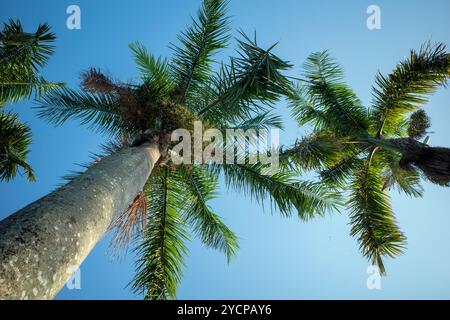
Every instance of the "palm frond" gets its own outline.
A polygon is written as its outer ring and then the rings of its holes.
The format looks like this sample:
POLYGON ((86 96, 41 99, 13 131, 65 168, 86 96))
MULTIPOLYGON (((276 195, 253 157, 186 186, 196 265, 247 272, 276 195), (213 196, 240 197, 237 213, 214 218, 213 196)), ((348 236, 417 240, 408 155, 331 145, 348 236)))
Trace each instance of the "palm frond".
POLYGON ((175 55, 171 64, 176 79, 178 90, 177 95, 184 101, 189 91, 199 83, 203 83, 211 70, 212 55, 218 50, 225 47, 229 39, 229 19, 226 13, 227 9, 228 1, 224 0, 203 0, 202 5, 197 15, 197 19, 192 21, 192 25, 187 28, 188 29, 178 36, 181 46, 172 45, 175 55))
POLYGON ((298 92, 297 96, 305 93, 307 97, 298 101, 294 99, 291 104, 293 111, 302 123, 312 122, 321 129, 334 129, 336 135, 343 136, 358 134, 366 132, 368 125, 367 113, 361 102, 354 93, 343 81, 343 69, 329 55, 328 51, 322 51, 310 55, 304 65, 304 76, 306 79, 305 90, 298 92), (329 126, 325 127, 324 124, 329 126))
POLYGON ((177 170, 179 174, 179 184, 182 189, 180 191, 184 196, 186 200, 184 204, 185 219, 193 228, 194 233, 198 235, 203 243, 207 246, 222 251, 226 256, 228 261, 235 255, 238 248, 238 242, 237 237, 223 222, 219 216, 212 211, 207 202, 215 197, 215 192, 218 188, 218 177, 210 171, 204 169, 198 166, 194 166, 190 168, 181 165, 177 170))
POLYGON ((374 105, 371 111, 371 128, 374 134, 392 134, 400 122, 404 121, 406 116, 411 112, 428 102, 428 98, 440 86, 445 85, 447 80, 450 76, 450 54, 446 52, 446 48, 444 44, 440 43, 433 45, 430 43, 425 43, 419 51, 411 51, 410 57, 402 62, 386 77, 379 73, 376 75, 376 86, 373 90, 374 101, 374 105))
POLYGON ((31 167, 27 162, 27 158, 29 151, 29 147, 31 143, 31 135, 30 128, 26 125, 20 122, 15 114, 0 111, 0 181, 4 180, 8 181, 14 178, 18 173, 21 167, 25 172, 29 181, 34 181, 35 179, 34 173, 31 167))
POLYGON ((143 81, 144 85, 147 90, 150 97, 157 98, 167 97, 173 90, 173 82, 171 78, 168 60, 160 57, 157 58, 153 55, 149 53, 143 45, 136 41, 130 44, 129 47, 132 52, 140 74, 141 80, 143 81))
POLYGON ((109 246, 112 250, 112 253, 118 253, 122 251, 126 252, 131 241, 132 240, 140 236, 145 238, 147 231, 148 207, 147 198, 144 192, 140 191, 126 210, 115 218, 111 223, 108 229, 114 232, 109 246))
POLYGON ((298 166, 303 170, 321 170, 334 164, 339 162, 339 161, 345 154, 345 146, 342 139, 333 137, 331 133, 324 131, 316 131, 296 141, 296 143, 291 147, 282 151, 280 154, 280 160, 289 164, 293 164, 298 166))
POLYGON ((331 187, 346 188, 349 179, 354 172, 354 168, 357 167, 362 160, 359 155, 365 151, 361 151, 360 153, 356 153, 341 160, 336 164, 320 172, 320 174, 322 181, 331 187))
POLYGON ((114 82, 111 78, 102 72, 98 69, 94 68, 91 68, 81 73, 80 77, 82 81, 81 84, 82 87, 85 92, 94 93, 98 93, 111 94, 116 93, 120 90, 120 86, 114 82))
POLYGON ((34 94, 36 98, 43 96, 55 89, 63 87, 65 83, 48 82, 42 77, 35 79, 17 79, 17 76, 12 79, 3 76, 0 80, 0 96, 2 100, 7 101, 16 102, 23 99, 28 99, 34 94))
POLYGON ((272 113, 268 111, 269 112, 264 112, 256 114, 249 118, 243 118, 241 122, 236 123, 236 122, 230 124, 227 128, 232 129, 239 129, 246 130, 251 129, 258 130, 283 129, 282 118, 278 115, 272 113))
POLYGON ((418 171, 412 167, 407 170, 400 165, 402 156, 398 153, 390 150, 385 149, 378 152, 379 160, 383 162, 383 165, 381 170, 384 181, 383 190, 389 190, 395 187, 400 192, 412 197, 422 197, 424 190, 421 184, 421 177, 418 171))
POLYGON ((145 192, 147 197, 149 215, 148 220, 148 226, 146 235, 142 242, 137 246, 136 251, 138 258, 136 265, 136 274, 132 284, 132 288, 135 293, 143 293, 148 300, 162 300, 176 297, 176 290, 181 280, 184 257, 188 250, 184 242, 189 239, 186 231, 183 227, 183 220, 177 209, 178 205, 176 204, 179 200, 173 190, 170 179, 170 174, 168 168, 160 168, 158 172, 153 172, 145 188, 145 192))
POLYGON ((81 124, 87 124, 93 129, 99 132, 103 132, 112 134, 124 128, 125 126, 119 113, 117 99, 114 95, 106 94, 95 94, 84 92, 80 92, 66 88, 62 88, 51 92, 47 95, 41 98, 39 102, 38 112, 38 116, 55 125, 60 125, 70 119, 74 119, 81 120, 81 124))
POLYGON ((238 40, 239 48, 238 55, 240 56, 232 58, 229 66, 222 65, 217 77, 213 79, 212 90, 215 94, 209 102, 197 111, 199 115, 206 119, 212 120, 217 119, 233 120, 240 117, 249 117, 252 112, 256 112, 265 111, 264 106, 276 101, 281 95, 289 93, 290 87, 288 79, 281 72, 290 68, 292 66, 287 62, 282 60, 271 52, 275 45, 272 46, 265 50, 259 47, 255 39, 251 40, 245 34, 241 32, 243 40, 238 40))
POLYGON ((38 97, 50 90, 54 88, 63 86, 63 83, 54 83, 46 81, 39 73, 39 68, 44 67, 47 63, 49 58, 54 52, 53 47, 50 43, 55 40, 55 35, 50 32, 50 28, 48 24, 43 24, 39 25, 35 33, 28 33, 24 32, 20 21, 9 20, 9 23, 5 23, 0 34, 0 99, 14 102, 23 99, 29 98, 33 93, 38 97))
POLYGON ((339 202, 338 196, 334 193, 329 191, 320 183, 308 182, 300 181, 296 179, 296 174, 290 170, 282 169, 274 175, 266 175, 262 174, 263 167, 260 163, 252 165, 246 164, 223 165, 222 168, 224 174, 225 182, 228 187, 249 196, 263 206, 265 200, 270 201, 271 205, 278 209, 283 216, 288 217, 292 215, 292 210, 295 209, 299 217, 304 220, 323 215, 330 210, 338 208, 339 202))
POLYGON ((394 187, 401 193, 402 192, 409 196, 416 197, 422 197, 424 190, 421 184, 421 178, 419 173, 413 170, 408 170, 402 169, 397 163, 397 165, 387 170, 384 174, 384 181, 383 189, 389 190, 394 187))
POLYGON ((25 33, 20 22, 10 19, 8 23, 4 23, 2 31, 0 33, 0 64, 4 66, 10 64, 14 64, 18 63, 23 64, 26 62, 30 63, 30 67, 35 71, 38 71, 39 67, 45 66, 49 58, 54 52, 54 48, 51 44, 56 38, 54 34, 50 30, 50 26, 47 24, 40 24, 35 33, 25 33))
POLYGON ((379 268, 381 275, 386 273, 383 261, 383 257, 394 257, 402 253, 404 247, 406 242, 406 238, 399 229, 397 225, 393 214, 389 197, 383 189, 383 180, 381 174, 374 164, 374 159, 370 160, 368 159, 359 165, 354 172, 350 188, 351 190, 350 196, 347 204, 351 210, 350 215, 351 235, 358 240, 361 252, 367 258, 379 268))

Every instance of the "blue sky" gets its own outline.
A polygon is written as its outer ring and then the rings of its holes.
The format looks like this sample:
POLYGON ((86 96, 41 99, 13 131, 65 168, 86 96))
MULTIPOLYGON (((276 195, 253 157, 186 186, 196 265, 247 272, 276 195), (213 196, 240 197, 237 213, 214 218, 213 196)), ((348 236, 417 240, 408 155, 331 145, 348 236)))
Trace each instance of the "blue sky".
MULTIPOLYGON (((192 241, 183 280, 178 293, 178 298, 193 299, 237 298, 312 299, 450 298, 450 268, 449 197, 449 190, 425 183, 425 196, 421 199, 412 199, 392 193, 393 204, 399 224, 408 237, 408 248, 403 256, 387 262, 388 277, 383 278, 381 290, 368 290, 366 284, 368 262, 360 255, 356 242, 349 236, 348 215, 345 211, 306 223, 297 220, 280 218, 277 212, 262 211, 261 207, 240 195, 223 189, 212 205, 239 236, 241 248, 236 258, 228 265, 224 256, 205 248, 196 240, 192 241)), ((300 75, 299 67, 311 52, 328 49, 344 68, 347 81, 366 105, 370 105, 373 80, 377 70, 387 74, 413 48, 417 48, 426 40, 441 41, 450 46, 450 2, 446 0, 414 1, 353 0, 349 1, 290 1, 247 0, 231 2, 230 9, 235 29, 242 28, 247 34, 256 30, 261 47, 279 41, 275 53, 296 65, 290 75, 300 75), (368 30, 366 26, 366 8, 373 3, 381 7, 382 30, 368 30)), ((133 79, 137 73, 127 46, 131 41, 140 40, 153 54, 170 56, 168 43, 176 41, 176 34, 183 29, 197 9, 199 1, 166 0, 162 1, 84 1, 17 0, 1 2, 0 7, 0 22, 10 18, 19 18, 28 30, 33 30, 41 22, 48 22, 57 34, 56 51, 44 73, 49 80, 66 82, 69 87, 78 87, 80 71, 92 66, 99 67, 124 81, 133 79), (66 25, 66 8, 73 3, 81 7, 82 30, 67 30, 66 25)), ((31 184, 20 177, 9 183, 0 183, 0 219, 51 191, 70 170, 77 170, 76 164, 89 160, 89 154, 96 151, 105 138, 72 121, 57 129, 36 118, 32 101, 27 101, 8 106, 32 127, 34 138, 30 162, 36 171, 38 180, 31 184)), ((81 290, 64 289, 57 295, 59 299, 105 299, 138 298, 125 287, 134 274, 132 254, 118 262, 107 254, 109 236, 105 236, 81 266, 81 290)), ((426 108, 433 122, 431 144, 449 146, 450 92, 448 88, 437 91, 426 108)), ((282 143, 288 144, 305 132, 305 128, 298 128, 290 118, 285 103, 279 102, 277 111, 286 119, 286 129, 280 136, 282 143)), ((223 56, 234 53, 232 46, 223 56)))

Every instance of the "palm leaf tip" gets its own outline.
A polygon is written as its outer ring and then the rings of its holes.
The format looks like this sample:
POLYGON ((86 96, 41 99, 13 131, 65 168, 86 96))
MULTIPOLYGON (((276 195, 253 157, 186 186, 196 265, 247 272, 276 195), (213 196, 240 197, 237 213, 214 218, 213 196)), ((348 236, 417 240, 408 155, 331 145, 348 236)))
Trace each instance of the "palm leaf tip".
POLYGON ((338 136, 343 136, 359 134, 366 131, 368 127, 368 122, 367 113, 360 100, 352 90, 344 83, 343 70, 341 66, 329 55, 328 51, 322 51, 310 55, 303 67, 306 83, 298 88, 296 96, 292 99, 291 108, 301 123, 309 123, 314 125, 316 129, 331 129, 334 134, 338 136))

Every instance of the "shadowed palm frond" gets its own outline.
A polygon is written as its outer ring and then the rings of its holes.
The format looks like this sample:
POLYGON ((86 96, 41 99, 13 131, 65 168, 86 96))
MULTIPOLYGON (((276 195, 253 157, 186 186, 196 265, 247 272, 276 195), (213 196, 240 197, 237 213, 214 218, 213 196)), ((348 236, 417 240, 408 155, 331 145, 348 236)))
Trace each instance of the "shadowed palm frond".
POLYGON ((421 177, 418 171, 413 168, 406 170, 400 166, 401 155, 388 150, 379 150, 379 158, 384 164, 381 170, 384 181, 383 190, 389 190, 395 187, 400 192, 412 197, 422 197, 424 191, 422 186, 420 183, 421 177))
POLYGON ((29 181, 35 181, 35 178, 33 170, 27 162, 28 149, 31 142, 31 135, 30 128, 26 125, 20 122, 16 115, 11 113, 6 113, 0 110, 0 181, 8 181, 14 178, 18 172, 20 167, 24 170, 29 181))
POLYGON ((302 170, 322 170, 337 163, 345 156, 346 146, 343 139, 333 137, 332 134, 325 131, 317 131, 296 141, 296 143, 291 147, 282 151, 279 160, 289 165, 297 165, 302 170))
POLYGON ((348 184, 350 178, 354 172, 354 168, 361 162, 360 154, 365 152, 364 151, 350 156, 341 160, 336 164, 320 172, 320 176, 323 182, 325 183, 330 187, 344 188, 345 189, 348 184))
POLYGON ((38 97, 55 88, 63 86, 63 83, 54 83, 46 81, 39 73, 39 69, 46 65, 50 56, 54 53, 53 47, 51 44, 55 39, 55 35, 50 32, 50 28, 48 24, 43 24, 39 25, 35 33, 25 33, 20 22, 20 21, 9 20, 9 23, 5 23, 0 33, 0 99, 13 102, 20 100, 29 98, 33 93, 38 97))
POLYGON ((116 93, 120 91, 121 87, 113 81, 110 77, 103 73, 99 69, 93 68, 88 69, 88 70, 81 73, 81 81, 82 79, 81 85, 84 91, 90 93, 95 93, 112 94, 116 93))
POLYGON ((30 67, 35 71, 47 64, 49 57, 54 53, 54 49, 51 44, 56 38, 54 34, 50 32, 50 26, 47 24, 40 24, 35 33, 25 33, 20 22, 10 19, 8 23, 4 23, 2 31, 0 33, 0 40, 1 44, 0 49, 0 64, 4 66, 11 64, 19 63, 22 64, 26 60, 30 63, 30 67))

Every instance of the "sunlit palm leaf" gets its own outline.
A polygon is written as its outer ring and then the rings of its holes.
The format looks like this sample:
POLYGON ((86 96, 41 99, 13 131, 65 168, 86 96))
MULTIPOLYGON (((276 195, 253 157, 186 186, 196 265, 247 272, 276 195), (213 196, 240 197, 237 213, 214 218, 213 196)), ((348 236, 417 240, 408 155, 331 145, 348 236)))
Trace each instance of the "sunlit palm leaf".
POLYGON ((175 55, 171 64, 179 91, 177 93, 184 102, 189 91, 205 81, 211 71, 212 55, 218 50, 225 47, 229 39, 229 19, 226 14, 228 1, 224 0, 204 0, 200 9, 197 15, 197 19, 192 21, 192 25, 178 37, 181 46, 172 45, 175 55))
POLYGON ((374 100, 374 107, 371 111, 371 128, 373 133, 378 134, 393 134, 401 122, 406 120, 406 115, 428 102, 428 97, 440 86, 444 85, 450 76, 450 55, 446 51, 445 45, 441 43, 434 45, 427 43, 418 51, 411 51, 410 57, 399 64, 392 73, 385 77, 379 73, 376 77, 376 86, 373 90, 374 100))

